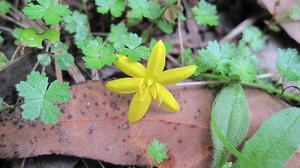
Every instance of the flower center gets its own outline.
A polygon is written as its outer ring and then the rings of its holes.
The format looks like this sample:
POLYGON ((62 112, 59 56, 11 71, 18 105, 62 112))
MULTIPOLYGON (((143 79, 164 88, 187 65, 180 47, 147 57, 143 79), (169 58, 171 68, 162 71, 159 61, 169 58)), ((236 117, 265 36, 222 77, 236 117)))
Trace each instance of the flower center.
POLYGON ((146 90, 148 91, 146 92, 150 91, 150 93, 155 100, 157 96, 157 82, 152 78, 145 78, 144 81, 143 79, 139 85, 139 91, 141 95, 141 100, 142 102, 145 98, 145 94, 148 94, 143 92, 146 90))

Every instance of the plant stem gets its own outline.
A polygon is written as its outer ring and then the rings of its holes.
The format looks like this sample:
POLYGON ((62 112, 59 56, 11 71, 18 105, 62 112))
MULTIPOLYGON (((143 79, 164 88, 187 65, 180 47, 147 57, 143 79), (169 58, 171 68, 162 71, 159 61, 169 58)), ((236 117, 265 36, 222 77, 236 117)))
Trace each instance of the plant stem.
POLYGON ((154 168, 154 165, 155 159, 152 159, 151 165, 150 168, 154 168))
POLYGON ((11 59, 10 58, 10 62, 13 62, 17 54, 21 47, 21 45, 19 45, 14 52, 11 59))
MULTIPOLYGON (((285 92, 281 89, 276 88, 274 87, 270 87, 267 85, 261 83, 253 82, 241 82, 241 84, 252 87, 265 90, 269 92, 284 96, 285 97, 295 101, 300 102, 300 96, 298 96, 298 95, 285 92)), ((214 79, 214 81, 201 81, 195 82, 179 83, 175 85, 177 86, 183 86, 202 85, 214 84, 225 83, 229 83, 231 79, 229 77, 221 75, 210 74, 208 73, 203 73, 201 76, 205 78, 212 79, 214 79)), ((270 77, 272 75, 268 74, 270 75, 259 75, 256 77, 260 78, 264 76, 266 77, 270 77)))
POLYGON ((269 87, 263 84, 250 82, 242 82, 243 85, 245 85, 261 89, 277 94, 281 95, 290 99, 300 102, 300 97, 297 95, 285 92, 284 92, 280 89, 269 87))

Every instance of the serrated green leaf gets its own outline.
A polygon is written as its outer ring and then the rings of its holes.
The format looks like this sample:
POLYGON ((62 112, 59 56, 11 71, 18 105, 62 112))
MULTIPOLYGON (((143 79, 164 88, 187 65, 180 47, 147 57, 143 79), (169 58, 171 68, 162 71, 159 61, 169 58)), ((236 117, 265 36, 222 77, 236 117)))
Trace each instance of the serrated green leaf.
POLYGON ((164 20, 161 20, 161 19, 157 22, 157 26, 164 32, 169 34, 173 32, 173 24, 169 23, 164 20))
POLYGON ((215 41, 210 41, 207 46, 206 49, 202 49, 198 51, 199 55, 197 59, 208 69, 213 70, 220 73, 225 74, 230 72, 230 64, 231 59, 237 56, 236 52, 236 48, 234 44, 225 43, 220 45, 215 41))
POLYGON ((46 24, 57 24, 61 21, 62 21, 64 16, 68 15, 71 11, 69 9, 68 5, 64 5, 60 4, 58 5, 54 5, 54 0, 38 0, 36 1, 40 4, 39 5, 35 5, 31 4, 28 6, 24 7, 23 12, 27 15, 28 15, 30 19, 44 19, 46 24))
POLYGON ((121 38, 122 35, 124 35, 128 34, 128 30, 124 23, 120 23, 116 25, 112 24, 111 23, 110 32, 107 38, 112 44, 113 42, 114 47, 118 49, 124 46, 124 44, 121 38))
MULTIPOLYGON (((284 110, 275 114, 263 124, 257 132, 253 135, 251 139, 246 142, 242 151, 242 154, 249 159, 255 162, 258 167, 267 168, 280 168, 284 167, 285 163, 290 159, 297 150, 297 146, 300 141, 300 134, 296 133, 299 131, 300 123, 300 109, 292 107, 284 110)), ((237 166, 244 167, 249 166, 241 161, 237 162, 237 166)))
POLYGON ((99 69, 106 65, 110 65, 114 62, 118 60, 116 56, 115 57, 114 49, 113 45, 109 44, 106 44, 104 45, 98 41, 93 40, 89 42, 87 46, 82 48, 84 55, 85 53, 85 57, 83 57, 83 59, 85 62, 85 66, 88 68, 99 68, 99 69))
POLYGON ((150 53, 150 49, 148 47, 144 46, 140 46, 134 49, 124 48, 123 47, 120 51, 120 54, 127 56, 128 56, 128 58, 132 61, 140 61, 142 59, 147 60, 150 53))
POLYGON ((110 11, 111 15, 115 17, 120 17, 125 9, 125 7, 126 5, 124 0, 96 0, 97 10, 99 13, 104 14, 108 13, 110 11))
POLYGON ((233 59, 230 63, 230 71, 233 75, 237 75, 242 81, 249 82, 253 82, 251 81, 255 80, 257 72, 256 66, 253 64, 249 58, 247 58, 241 57, 243 58, 233 59))
POLYGON ((142 38, 140 38, 137 34, 133 33, 128 33, 130 34, 122 35, 121 34, 121 39, 126 47, 131 48, 129 49, 134 49, 139 46, 142 42, 142 38))
POLYGON ((159 4, 157 1, 139 0, 130 0, 128 1, 128 5, 132 10, 132 16, 135 18, 143 18, 143 17, 151 19, 157 19, 161 14, 161 9, 159 4))
POLYGON ((213 25, 218 25, 218 18, 217 13, 216 6, 206 2, 205 0, 201 0, 199 3, 198 7, 194 7, 192 8, 192 12, 195 16, 195 17, 197 24, 206 25, 215 26, 213 25))
POLYGON ((160 164, 163 160, 163 159, 167 159, 168 157, 167 153, 166 152, 166 145, 162 143, 155 139, 153 140, 152 140, 147 149, 147 151, 150 155, 156 162, 160 164))
POLYGON ((286 78, 292 81, 295 81, 300 80, 300 58, 296 49, 292 49, 290 48, 286 50, 282 49, 278 49, 277 52, 277 56, 276 65, 277 71, 283 75, 286 78))
POLYGON ((0 3, 0 14, 6 15, 9 11, 12 6, 10 3, 5 0, 1 0, 0 3))
POLYGON ((55 59, 56 62, 62 70, 69 70, 71 67, 73 63, 74 65, 74 57, 66 51, 63 51, 59 54, 55 55, 54 59, 55 59))
POLYGON ((81 35, 84 31, 86 34, 87 37, 89 31, 88 24, 88 20, 87 15, 79 13, 78 11, 75 11, 71 13, 73 14, 68 15, 63 18, 65 23, 65 29, 70 33, 81 33, 81 35))
MULTIPOLYGON (((237 147, 246 136, 249 124, 249 116, 247 100, 243 88, 238 82, 237 84, 232 84, 226 87, 218 94, 216 98, 212 109, 212 113, 214 113, 214 118, 219 129, 224 136, 233 146, 237 147)), ((213 142, 215 150, 214 159, 214 167, 222 167, 226 162, 231 153, 226 149, 223 143, 216 134, 214 129, 212 127, 213 142)))
POLYGON ((69 84, 64 82, 60 83, 57 81, 52 82, 49 86, 48 79, 44 73, 40 74, 39 72, 34 71, 29 75, 27 77, 27 81, 22 81, 16 85, 17 92, 18 91, 20 96, 24 97, 24 103, 21 107, 23 110, 22 114, 22 118, 30 120, 34 120, 40 116, 42 122, 46 124, 53 124, 57 122, 57 118, 61 115, 61 110, 53 103, 65 103, 72 98, 71 94, 68 92, 69 88, 69 84))
POLYGON ((242 41, 243 41, 250 46, 252 50, 260 50, 264 48, 265 42, 267 38, 267 37, 263 35, 263 34, 258 28, 253 26, 250 26, 244 29, 243 34, 242 41))
POLYGON ((37 58, 38 58, 39 63, 44 66, 47 66, 51 64, 51 59, 50 55, 46 54, 38 54, 37 58))
POLYGON ((8 64, 9 64, 9 62, 7 58, 3 52, 0 52, 0 70, 5 66, 8 64))
POLYGON ((60 42, 60 41, 53 43, 51 47, 51 53, 63 52, 64 50, 68 50, 69 47, 68 44, 60 42))

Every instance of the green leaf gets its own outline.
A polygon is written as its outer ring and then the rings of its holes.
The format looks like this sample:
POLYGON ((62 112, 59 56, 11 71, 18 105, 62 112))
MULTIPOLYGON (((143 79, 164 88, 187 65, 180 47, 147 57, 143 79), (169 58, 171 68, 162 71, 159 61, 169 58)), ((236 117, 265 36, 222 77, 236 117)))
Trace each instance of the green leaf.
POLYGON ((111 15, 115 17, 120 17, 125 9, 126 5, 124 0, 96 0, 97 10, 99 13, 104 14, 108 13, 110 9, 111 15))
MULTIPOLYGON (((257 132, 253 135, 251 139, 246 142, 242 151, 242 154, 250 160, 255 161, 256 165, 260 168, 280 168, 284 167, 285 163, 290 159, 297 150, 297 146, 300 141, 299 126, 300 128, 300 109, 292 107, 284 110, 275 114, 263 124, 257 132)), ((236 164, 241 167, 247 167, 248 165, 240 161, 236 164)))
POLYGON ((164 20, 160 19, 157 23, 157 26, 164 32, 169 34, 173 32, 173 24, 169 23, 164 20))
POLYGON ((242 40, 250 46, 252 50, 260 50, 264 48, 265 42, 267 38, 267 37, 263 35, 263 34, 258 28, 253 26, 250 26, 244 29, 243 34, 242 40))
POLYGON ((0 70, 8 64, 9 64, 9 62, 7 58, 3 52, 0 52, 0 70))
POLYGON ((195 17, 197 24, 206 25, 215 26, 213 25, 218 25, 218 18, 217 13, 216 6, 206 2, 205 0, 201 0, 199 3, 198 7, 194 7, 192 8, 192 12, 195 16, 195 17))
POLYGON ((257 72, 256 66, 251 62, 251 59, 247 58, 239 58, 237 59, 233 59, 230 63, 230 70, 233 75, 237 75, 242 81, 249 82, 253 82, 251 81, 255 80, 257 72))
POLYGON ((276 65, 277 71, 283 75, 283 76, 289 80, 294 81, 300 80, 300 58, 296 49, 292 49, 290 48, 286 50, 282 49, 278 49, 277 52, 277 56, 276 65))
POLYGON ((64 5, 60 4, 58 5, 54 5, 54 0, 38 0, 36 1, 40 4, 39 5, 35 5, 31 4, 28 6, 24 7, 23 12, 27 15, 28 15, 30 19, 44 19, 46 24, 50 25, 51 24, 59 24, 59 22, 63 20, 63 17, 71 13, 71 12, 69 9, 68 5, 64 5))
POLYGON ((88 20, 87 15, 79 13, 78 11, 75 11, 71 13, 73 14, 68 15, 63 18, 65 23, 65 29, 70 33, 79 33, 83 31, 87 33, 87 35, 89 31, 88 24, 88 20))
POLYGON ((156 162, 160 164, 163 160, 163 159, 167 159, 168 157, 167 153, 166 152, 166 145, 162 143, 161 144, 158 140, 154 139, 153 139, 149 145, 147 149, 147 151, 150 155, 156 162))
POLYGON ((131 11, 134 18, 142 18, 144 17, 150 19, 157 19, 161 14, 161 9, 159 4, 157 1, 139 0, 128 0, 128 6, 132 8, 132 11, 131 11))
POLYGON ((133 33, 128 33, 130 34, 122 35, 121 34, 121 39, 126 47, 131 48, 129 49, 134 49, 139 46, 142 42, 142 38, 140 38, 137 34, 133 33))
POLYGON ((289 17, 294 20, 299 20, 300 18, 300 6, 298 5, 293 5, 291 8, 290 12, 289 13, 289 17))
POLYGON ((43 48, 42 44, 43 40, 47 39, 51 41, 53 43, 59 40, 60 35, 58 31, 50 29, 41 34, 39 34, 34 28, 29 28, 25 29, 22 29, 19 33, 17 30, 16 35, 17 36, 19 36, 19 41, 29 47, 43 48))
POLYGON ((107 38, 112 44, 113 42, 114 47, 118 49, 119 48, 123 47, 124 45, 123 41, 122 40, 121 36, 124 35, 128 34, 128 30, 124 23, 120 23, 117 25, 111 24, 110 31, 110 32, 107 38))
MULTIPOLYGON (((247 100, 243 88, 238 82, 237 84, 232 84, 223 89, 217 96, 212 109, 212 113, 214 113, 214 118, 218 127, 223 135, 233 146, 237 147, 246 136, 249 124, 249 116, 247 100)), ((226 149, 223 143, 216 134, 215 129, 212 129, 213 142, 215 150, 214 159, 214 167, 221 167, 225 164, 231 153, 226 149)))
POLYGON ((0 109, 4 108, 3 107, 3 99, 4 98, 0 97, 0 109))
POLYGON ((56 62, 62 70, 69 70, 71 67, 73 63, 74 65, 74 57, 66 51, 62 51, 60 54, 56 55, 55 56, 54 58, 56 62))
POLYGON ((37 58, 38 58, 39 63, 44 66, 47 66, 51 64, 51 59, 50 55, 46 54, 38 54, 37 58))
POLYGON ((221 167, 224 168, 232 168, 232 162, 227 162, 221 167))
POLYGON ((82 47, 82 50, 85 55, 86 56, 82 58, 85 62, 85 66, 88 68, 101 68, 106 65, 110 65, 114 62, 118 60, 116 56, 115 57, 114 49, 113 45, 109 44, 102 45, 102 39, 98 39, 100 38, 92 40, 91 40, 87 42, 86 46, 82 47))
POLYGON ((63 83, 56 81, 52 82, 49 86, 48 79, 45 73, 40 74, 39 72, 34 71, 29 75, 27 77, 27 81, 22 81, 16 85, 17 92, 18 91, 20 96, 24 97, 24 103, 21 107, 23 110, 22 114, 22 118, 30 120, 34 120, 40 116, 42 122, 46 124, 53 124, 57 122, 57 118, 62 114, 61 111, 54 103, 65 103, 69 101, 72 97, 68 91, 69 87, 68 83, 63 82, 63 83))
POLYGON ((1 0, 0 3, 0 14, 6 15, 9 11, 12 6, 10 3, 5 0, 1 0))
POLYGON ((230 72, 230 63, 231 59, 237 56, 236 49, 235 45, 233 44, 225 43, 220 45, 215 41, 210 41, 207 46, 206 49, 202 49, 198 51, 199 55, 197 59, 208 69, 213 70, 222 74, 225 74, 230 72))
POLYGON ((147 60, 149 55, 150 55, 150 49, 148 47, 144 46, 140 46, 134 49, 124 48, 123 48, 120 50, 120 54, 127 56, 128 56, 128 58, 132 61, 140 61, 142 59, 147 60))

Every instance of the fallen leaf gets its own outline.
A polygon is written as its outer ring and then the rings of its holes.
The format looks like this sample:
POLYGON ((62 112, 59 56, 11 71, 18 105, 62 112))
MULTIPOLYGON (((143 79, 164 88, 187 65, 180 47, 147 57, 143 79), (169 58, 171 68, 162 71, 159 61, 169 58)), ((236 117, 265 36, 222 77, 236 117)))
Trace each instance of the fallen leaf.
MULTIPOLYGON (((100 160, 116 164, 129 165, 150 165, 151 159, 146 152, 147 147, 151 140, 155 138, 167 145, 168 153, 170 159, 163 162, 159 167, 162 168, 207 168, 211 164, 213 148, 211 142, 209 123, 211 107, 215 96, 216 91, 197 87, 179 87, 171 86, 169 87, 181 105, 181 111, 177 113, 169 112, 161 108, 156 104, 152 105, 144 119, 134 124, 127 123, 127 112, 132 95, 122 95, 113 93, 106 89, 102 83, 98 81, 94 82, 90 81, 85 83, 72 86, 71 92, 74 98, 68 103, 61 106, 63 114, 56 125, 43 125, 39 122, 29 122, 19 119, 19 114, 15 113, 9 117, 6 115, 1 117, 0 128, 0 158, 30 157, 34 156, 50 154, 59 154, 76 156, 100 160)), ((251 113, 251 119, 250 134, 253 134, 262 122, 274 113, 288 106, 283 102, 265 92, 254 89, 248 89, 246 91, 251 113)))
MULTIPOLYGON (((271 14, 277 18, 279 18, 283 16, 288 12, 291 10, 292 6, 296 5, 300 5, 299 4, 298 0, 261 0, 261 1, 265 6, 271 14)), ((287 18, 280 24, 285 31, 286 31, 288 35, 300 44, 300 24, 298 21, 294 21, 290 20, 287 18)))

